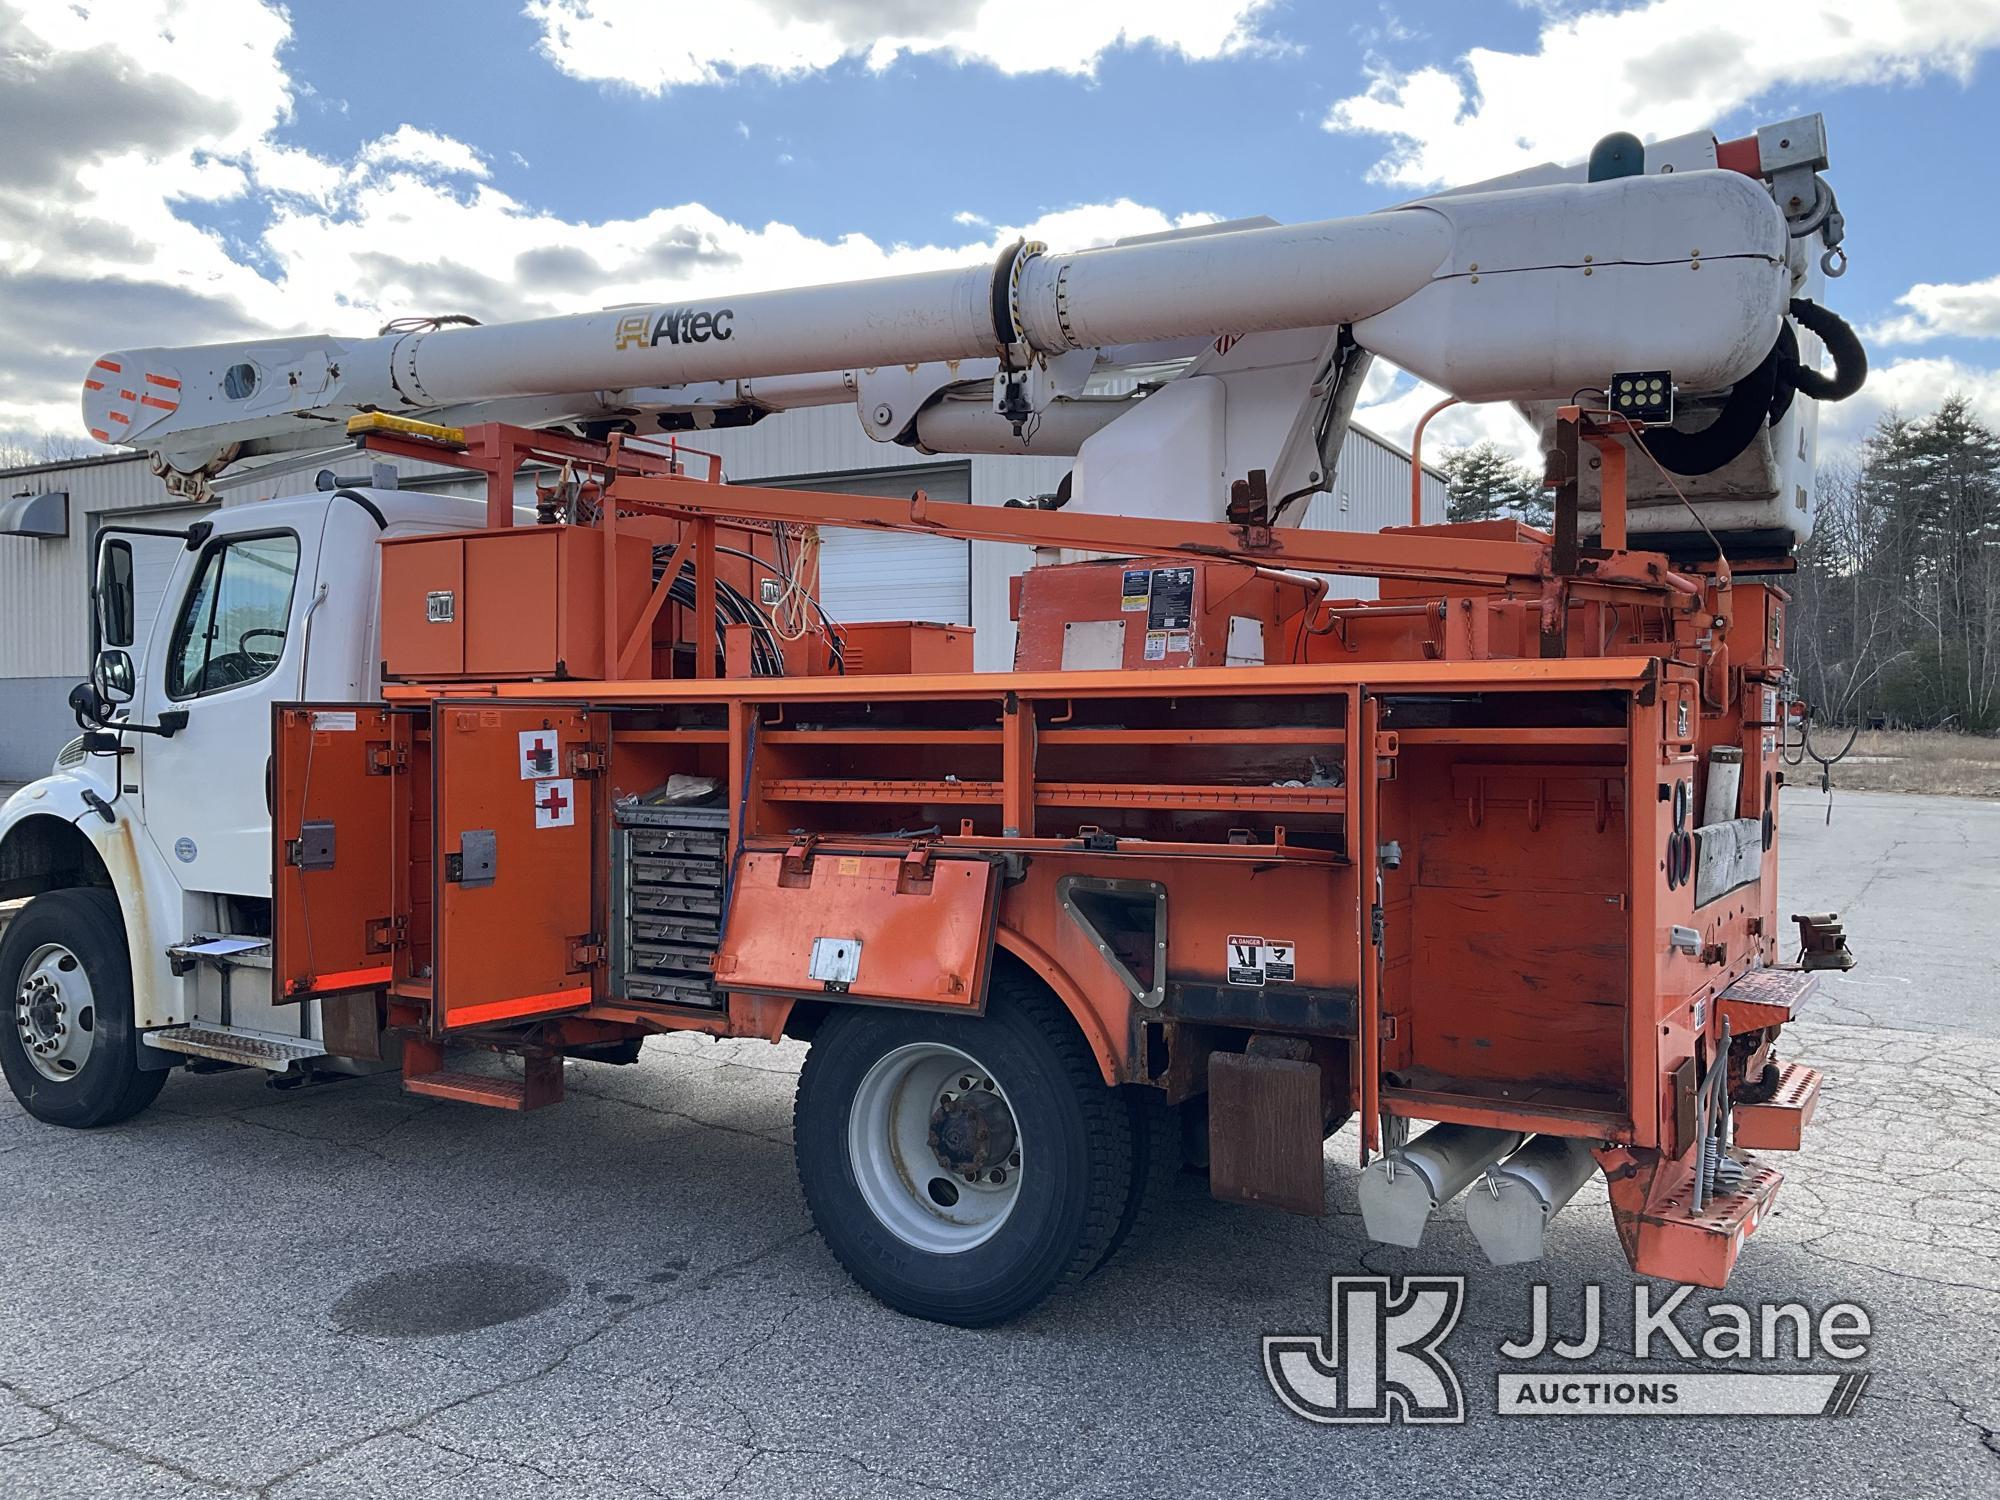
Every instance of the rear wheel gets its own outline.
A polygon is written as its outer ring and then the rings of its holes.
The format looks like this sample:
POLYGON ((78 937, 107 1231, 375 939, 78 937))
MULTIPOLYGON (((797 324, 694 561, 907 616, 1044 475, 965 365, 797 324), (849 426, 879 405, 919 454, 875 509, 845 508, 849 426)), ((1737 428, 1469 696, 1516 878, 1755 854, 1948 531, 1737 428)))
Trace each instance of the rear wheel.
POLYGON ((985 1017, 858 1009, 836 1012, 819 1028, 801 1075, 795 1113, 795 1148, 802 1187, 821 1236, 857 1282, 888 1305, 916 1316, 964 1326, 992 1324, 1027 1310, 1059 1284, 1079 1280, 1100 1262, 1121 1224, 1132 1188, 1132 1113, 1107 1086, 1069 1016, 1043 989, 1018 975, 996 976, 985 1017))
POLYGON ((1181 1111, 1167 1104, 1163 1091, 1140 1085, 1129 1085, 1120 1090, 1128 1106, 1133 1137, 1131 1189, 1124 1212, 1097 1269, 1107 1267, 1124 1249, 1140 1247, 1152 1236, 1175 1193, 1184 1167, 1181 1111))
POLYGON ((9 924, 0 942, 0 990, 9 1011, 0 1030, 0 1069, 13 1093, 30 1115, 49 1123, 84 1129, 113 1124, 135 1115, 158 1095, 167 1073, 139 1069, 128 950, 116 897, 99 887, 51 892, 35 899, 9 924))

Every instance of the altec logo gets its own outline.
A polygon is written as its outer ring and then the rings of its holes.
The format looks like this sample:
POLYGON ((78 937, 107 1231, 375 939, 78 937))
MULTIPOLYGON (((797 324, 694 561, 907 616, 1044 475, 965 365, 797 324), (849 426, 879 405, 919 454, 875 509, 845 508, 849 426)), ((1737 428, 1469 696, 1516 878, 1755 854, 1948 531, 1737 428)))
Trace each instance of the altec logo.
POLYGON ((676 345, 726 341, 732 337, 734 311, 729 308, 713 309, 678 306, 626 314, 616 324, 615 349, 650 348, 664 342, 676 345))
POLYGON ((1262 1342, 1265 1375, 1281 1401, 1298 1416, 1319 1423, 1390 1423, 1459 1424, 1465 1421, 1464 1399, 1457 1373, 1439 1350, 1458 1322, 1466 1297, 1464 1277, 1414 1276, 1402 1278, 1399 1290, 1387 1276, 1341 1277, 1331 1277, 1330 1337, 1267 1335, 1262 1342))

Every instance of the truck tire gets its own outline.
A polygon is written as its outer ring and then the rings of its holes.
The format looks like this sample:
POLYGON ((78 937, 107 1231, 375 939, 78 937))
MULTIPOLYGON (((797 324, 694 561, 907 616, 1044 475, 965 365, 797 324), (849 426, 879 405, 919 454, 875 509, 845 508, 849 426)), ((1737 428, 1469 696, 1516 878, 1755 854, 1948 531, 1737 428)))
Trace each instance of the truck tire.
POLYGON ((94 1128, 124 1121, 150 1104, 165 1083, 166 1070, 142 1071, 138 1066, 129 957, 121 914, 114 894, 98 887, 49 892, 31 901, 0 936, 0 993, 7 1011, 0 1029, 0 1071, 20 1104, 38 1120, 74 1128, 94 1128))
POLYGON ((1132 1111, 1102 1077, 1074 1022, 1046 990, 1021 974, 995 975, 983 1018, 888 1010, 840 1009, 821 1025, 802 1070, 795 1106, 795 1152, 801 1185, 816 1227, 833 1254, 863 1288, 897 1311, 967 1328, 995 1324, 1031 1308, 1058 1285, 1079 1281, 1100 1263, 1121 1223, 1132 1188, 1132 1111))
POLYGON ((1129 1085, 1122 1088, 1131 1116, 1133 1139, 1131 1189, 1126 1208, 1104 1254, 1093 1274, 1111 1264, 1124 1249, 1143 1246, 1153 1233, 1177 1189, 1184 1168, 1181 1111, 1168 1104, 1162 1091, 1141 1085, 1129 1085))

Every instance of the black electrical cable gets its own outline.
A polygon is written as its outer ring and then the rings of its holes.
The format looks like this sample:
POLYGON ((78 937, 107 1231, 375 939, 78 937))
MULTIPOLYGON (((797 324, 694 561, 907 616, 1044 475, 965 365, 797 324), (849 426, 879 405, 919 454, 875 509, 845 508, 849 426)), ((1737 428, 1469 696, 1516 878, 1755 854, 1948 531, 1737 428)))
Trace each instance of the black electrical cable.
MULTIPOLYGON (((816 597, 795 585, 790 585, 816 612, 822 624, 829 653, 829 661, 839 675, 846 675, 844 649, 837 625, 816 597)), ((790 582, 790 565, 786 558, 783 568, 743 550, 718 545, 715 550, 720 553, 742 559, 766 570, 782 581, 790 582)))
MULTIPOLYGON (((783 654, 760 608, 726 582, 719 579, 715 582, 714 625, 717 650, 721 650, 728 625, 741 624, 751 627, 751 651, 753 676, 783 676, 783 654)), ((694 580, 688 574, 690 560, 686 560, 667 591, 669 599, 691 611, 698 607, 697 590, 694 580)), ((655 548, 654 583, 658 583, 663 575, 666 549, 655 548)))

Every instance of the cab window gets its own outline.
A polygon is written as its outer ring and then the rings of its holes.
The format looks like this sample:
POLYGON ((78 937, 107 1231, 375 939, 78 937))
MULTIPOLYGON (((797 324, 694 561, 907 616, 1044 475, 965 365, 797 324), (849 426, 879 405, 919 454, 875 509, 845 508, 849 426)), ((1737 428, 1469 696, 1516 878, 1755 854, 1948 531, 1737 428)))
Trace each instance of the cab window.
POLYGON ((204 555, 176 622, 167 663, 167 693, 173 699, 184 699, 210 694, 258 680, 274 670, 283 654, 300 551, 297 536, 288 533, 237 538, 212 546, 204 555))

